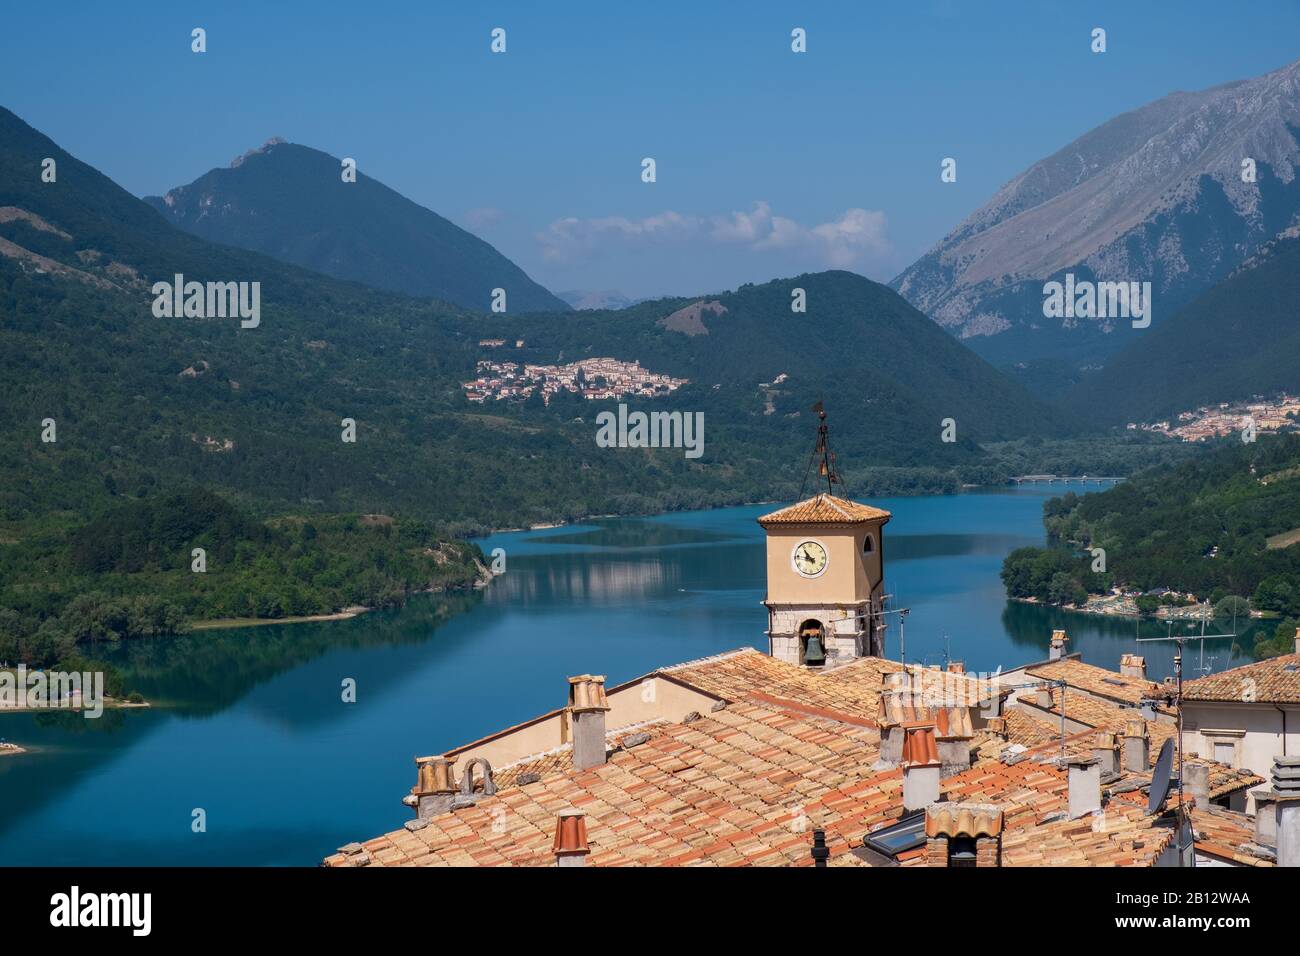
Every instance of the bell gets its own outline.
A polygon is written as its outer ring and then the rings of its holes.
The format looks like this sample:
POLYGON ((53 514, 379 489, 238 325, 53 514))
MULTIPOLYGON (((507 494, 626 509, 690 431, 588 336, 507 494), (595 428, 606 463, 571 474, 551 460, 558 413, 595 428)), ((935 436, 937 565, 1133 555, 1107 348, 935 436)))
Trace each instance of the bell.
POLYGON ((810 631, 806 637, 804 659, 804 663, 808 665, 822 665, 826 662, 820 631, 810 631))

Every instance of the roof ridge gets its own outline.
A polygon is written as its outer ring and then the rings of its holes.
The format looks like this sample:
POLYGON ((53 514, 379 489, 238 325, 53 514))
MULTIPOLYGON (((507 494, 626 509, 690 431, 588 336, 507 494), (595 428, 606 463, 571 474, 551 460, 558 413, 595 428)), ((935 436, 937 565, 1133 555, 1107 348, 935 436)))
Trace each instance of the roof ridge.
POLYGON ((1268 657, 1260 660, 1248 662, 1240 665, 1184 682, 1184 687, 1217 678, 1221 678, 1236 671, 1268 665, 1278 664, 1292 657, 1300 663, 1300 653, 1292 653, 1268 657))
POLYGON ((752 646, 744 646, 732 650, 710 655, 668 666, 657 668, 653 673, 672 673, 690 667, 694 667, 729 659, 746 653, 762 653, 752 646))

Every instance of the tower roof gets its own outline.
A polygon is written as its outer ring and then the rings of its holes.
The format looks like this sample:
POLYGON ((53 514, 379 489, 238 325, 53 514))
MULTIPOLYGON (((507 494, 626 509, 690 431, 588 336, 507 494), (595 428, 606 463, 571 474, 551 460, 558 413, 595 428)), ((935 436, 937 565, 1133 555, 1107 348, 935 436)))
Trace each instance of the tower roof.
POLYGON ((891 515, 888 511, 844 499, 824 493, 762 516, 756 520, 762 527, 789 525, 853 525, 888 521, 891 515))

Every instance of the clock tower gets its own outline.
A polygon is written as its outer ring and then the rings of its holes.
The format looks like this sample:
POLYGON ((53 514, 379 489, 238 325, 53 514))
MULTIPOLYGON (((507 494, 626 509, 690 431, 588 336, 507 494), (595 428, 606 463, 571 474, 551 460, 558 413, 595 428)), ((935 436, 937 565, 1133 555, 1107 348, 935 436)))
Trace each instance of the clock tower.
POLYGON ((766 533, 766 557, 769 654, 788 662, 811 666, 834 666, 855 658, 883 655, 883 526, 891 517, 889 512, 824 493, 757 519, 766 533))
POLYGON ((826 416, 820 402, 813 409, 819 414, 818 442, 812 457, 820 458, 819 473, 826 483, 827 491, 757 519, 765 532, 769 655, 804 666, 832 667, 863 656, 882 656, 884 635, 883 528, 890 518, 890 512, 833 495, 832 488, 839 480, 827 441, 826 416))

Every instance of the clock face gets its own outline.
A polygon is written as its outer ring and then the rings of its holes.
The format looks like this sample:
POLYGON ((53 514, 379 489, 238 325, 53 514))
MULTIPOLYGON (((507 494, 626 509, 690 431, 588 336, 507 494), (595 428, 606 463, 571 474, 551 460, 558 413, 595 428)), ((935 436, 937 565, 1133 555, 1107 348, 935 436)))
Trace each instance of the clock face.
POLYGON ((817 541, 808 540, 800 543, 796 546, 792 554, 792 563, 796 572, 806 577, 816 577, 824 571, 828 562, 828 557, 825 547, 817 541))

